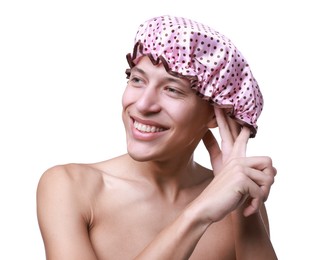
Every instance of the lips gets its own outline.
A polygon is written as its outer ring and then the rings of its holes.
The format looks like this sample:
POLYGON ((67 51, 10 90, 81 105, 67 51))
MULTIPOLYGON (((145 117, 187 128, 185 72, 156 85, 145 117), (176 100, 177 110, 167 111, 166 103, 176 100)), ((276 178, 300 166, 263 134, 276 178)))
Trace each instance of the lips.
POLYGON ((154 122, 141 119, 132 117, 131 118, 133 122, 133 127, 139 131, 143 133, 157 133, 162 132, 168 129, 168 128, 165 127, 158 124, 154 122))
POLYGON ((136 121, 135 120, 133 124, 136 129, 142 132, 150 133, 161 132, 167 130, 161 127, 156 127, 158 126, 144 124, 136 121))

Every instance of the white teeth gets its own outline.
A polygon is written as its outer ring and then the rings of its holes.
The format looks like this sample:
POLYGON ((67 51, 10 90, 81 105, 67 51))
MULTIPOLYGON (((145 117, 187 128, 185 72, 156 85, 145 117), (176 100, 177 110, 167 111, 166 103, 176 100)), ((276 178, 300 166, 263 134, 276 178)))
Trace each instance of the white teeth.
POLYGON ((134 127, 140 131, 145 132, 152 132, 150 133, 165 131, 163 130, 165 129, 161 128, 154 126, 147 125, 140 123, 136 121, 134 121, 134 127))

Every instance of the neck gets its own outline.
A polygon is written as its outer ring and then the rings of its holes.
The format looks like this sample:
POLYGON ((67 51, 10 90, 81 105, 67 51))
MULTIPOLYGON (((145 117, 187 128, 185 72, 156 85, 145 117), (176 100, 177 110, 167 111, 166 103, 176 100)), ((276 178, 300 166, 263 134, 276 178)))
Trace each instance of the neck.
POLYGON ((188 158, 183 158, 181 157, 166 161, 150 161, 140 162, 133 159, 127 154, 132 165, 129 169, 134 169, 131 174, 135 174, 139 178, 146 181, 151 186, 158 191, 169 198, 170 200, 175 201, 180 191, 187 188, 192 186, 200 182, 200 176, 197 170, 200 166, 196 163, 195 163, 192 155, 188 158))

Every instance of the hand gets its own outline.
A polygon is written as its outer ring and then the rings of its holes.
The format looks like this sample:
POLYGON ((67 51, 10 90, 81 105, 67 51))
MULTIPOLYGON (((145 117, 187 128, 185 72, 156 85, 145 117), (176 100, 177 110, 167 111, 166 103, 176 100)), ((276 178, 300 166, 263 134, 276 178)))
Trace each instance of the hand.
POLYGON ((203 138, 203 141, 209 153, 212 166, 215 174, 220 171, 224 163, 233 158, 238 157, 246 157, 246 148, 250 133, 249 129, 247 127, 243 127, 241 136, 239 136, 241 130, 241 126, 234 120, 227 116, 222 109, 215 107, 215 113, 221 139, 221 149, 216 139, 209 129, 203 138))
POLYGON ((246 200, 248 203, 244 210, 243 215, 248 216, 258 211, 263 202, 267 199, 277 170, 272 166, 272 162, 270 158, 266 156, 246 157, 246 151, 247 145, 250 135, 250 129, 245 126, 241 128, 239 124, 225 115, 222 109, 215 108, 215 113, 221 139, 221 149, 213 135, 209 130, 205 135, 203 139, 205 145, 209 153, 215 177, 211 184, 204 191, 204 193, 210 193, 210 197, 214 202, 215 207, 217 211, 213 220, 219 220, 227 214, 242 205, 246 200))

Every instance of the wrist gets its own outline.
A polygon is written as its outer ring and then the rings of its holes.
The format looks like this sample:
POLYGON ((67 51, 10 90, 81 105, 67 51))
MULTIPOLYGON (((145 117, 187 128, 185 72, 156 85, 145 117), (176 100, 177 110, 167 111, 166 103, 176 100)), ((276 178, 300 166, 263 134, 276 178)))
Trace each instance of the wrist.
POLYGON ((199 203, 192 203, 183 211, 182 216, 186 223, 190 223, 188 224, 195 227, 196 226, 204 227, 206 229, 214 222, 212 218, 211 218, 209 213, 208 215, 209 210, 204 210, 201 208, 199 203))

